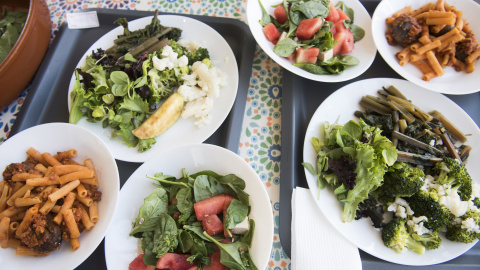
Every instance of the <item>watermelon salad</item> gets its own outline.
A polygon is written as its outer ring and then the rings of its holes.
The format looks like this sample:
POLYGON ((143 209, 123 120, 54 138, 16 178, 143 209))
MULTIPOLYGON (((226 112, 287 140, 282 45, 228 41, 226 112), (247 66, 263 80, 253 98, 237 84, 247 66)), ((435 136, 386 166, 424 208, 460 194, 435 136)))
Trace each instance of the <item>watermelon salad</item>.
POLYGON ((335 4, 327 0, 286 0, 276 5, 272 16, 268 14, 263 5, 259 0, 262 11, 262 17, 259 21, 263 28, 263 32, 267 40, 275 44, 273 50, 278 55, 292 61, 293 65, 300 67, 313 74, 340 74, 349 66, 356 66, 359 62, 356 57, 349 55, 354 49, 355 43, 363 38, 365 34, 365 30, 354 24, 354 10, 341 1, 335 4))
POLYGON ((182 169, 182 177, 177 178, 160 173, 147 177, 153 180, 156 187, 150 195, 146 197, 133 224, 133 228, 129 235, 141 239, 141 247, 143 251, 129 264, 129 270, 175 269, 176 270, 257 269, 250 254, 255 225, 254 220, 248 217, 250 211, 249 196, 245 191, 245 181, 234 174, 220 175, 212 171, 203 171, 190 175, 182 169))

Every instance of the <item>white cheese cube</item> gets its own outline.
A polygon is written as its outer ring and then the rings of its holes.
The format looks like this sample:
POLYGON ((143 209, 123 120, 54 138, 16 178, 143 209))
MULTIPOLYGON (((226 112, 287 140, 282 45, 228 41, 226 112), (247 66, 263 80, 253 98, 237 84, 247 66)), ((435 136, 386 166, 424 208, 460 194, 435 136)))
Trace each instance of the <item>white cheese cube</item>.
POLYGON ((233 232, 235 234, 245 234, 249 229, 249 220, 247 216, 242 222, 238 224, 234 227, 233 232))
POLYGON ((333 57, 333 48, 329 50, 324 52, 319 52, 318 59, 321 61, 326 61, 333 57))

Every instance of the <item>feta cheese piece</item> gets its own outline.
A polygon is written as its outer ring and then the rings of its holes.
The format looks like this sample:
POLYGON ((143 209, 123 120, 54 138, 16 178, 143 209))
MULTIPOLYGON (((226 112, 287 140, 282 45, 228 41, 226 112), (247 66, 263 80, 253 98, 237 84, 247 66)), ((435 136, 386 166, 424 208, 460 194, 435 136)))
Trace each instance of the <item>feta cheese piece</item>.
POLYGON ((321 61, 326 61, 333 57, 333 48, 327 51, 323 52, 320 51, 318 55, 318 59, 321 61))
POLYGON ((388 203, 388 206, 387 211, 391 212, 395 212, 395 216, 403 218, 407 218, 407 215, 413 215, 414 213, 411 209, 407 201, 399 197, 397 197, 393 203, 388 203))
POLYGON ((234 227, 233 232, 235 234, 245 234, 249 229, 249 220, 247 216, 242 222, 238 224, 234 227))
POLYGON ((199 88, 194 86, 191 86, 183 84, 178 88, 178 92, 185 102, 187 102, 202 98, 206 96, 207 94, 206 92, 199 88))

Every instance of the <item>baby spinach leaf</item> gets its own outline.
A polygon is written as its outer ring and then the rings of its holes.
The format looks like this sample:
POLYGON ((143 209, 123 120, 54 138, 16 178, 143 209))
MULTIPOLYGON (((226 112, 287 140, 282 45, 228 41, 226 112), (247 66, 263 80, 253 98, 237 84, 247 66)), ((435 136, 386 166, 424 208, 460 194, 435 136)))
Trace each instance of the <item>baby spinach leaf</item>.
POLYGON ((194 241, 192 235, 188 232, 184 230, 180 230, 180 231, 178 234, 178 245, 180 248, 180 250, 184 253, 188 252, 192 247, 194 243, 194 241))
POLYGON ((326 69, 322 67, 315 64, 300 64, 294 63, 293 65, 301 68, 309 72, 314 74, 321 75, 330 74, 326 69))
POLYGON ((144 252, 143 263, 147 265, 156 265, 158 259, 153 251, 154 244, 153 240, 154 234, 153 230, 149 232, 144 232, 142 235, 141 247, 144 252))
POLYGON ((247 217, 249 210, 248 205, 247 205, 240 201, 235 199, 233 199, 230 203, 225 214, 224 219, 224 228, 228 233, 230 237, 231 235, 230 229, 234 229, 236 225, 240 223, 247 217))
POLYGON ((249 229, 242 237, 241 235, 240 241, 246 244, 250 247, 252 247, 253 237, 255 229, 255 223, 253 219, 249 219, 249 229))
POLYGON ((239 241, 229 244, 225 244, 221 243, 209 235, 205 231, 203 234, 211 241, 219 247, 221 255, 220 259, 220 263, 231 269, 239 270, 256 269, 258 268, 254 264, 252 259, 246 254, 245 249, 249 250, 248 249, 248 245, 239 241))
POLYGON ((318 17, 320 17, 325 18, 329 13, 329 7, 325 5, 322 1, 317 1, 313 0, 311 1, 304 1, 306 2, 300 1, 293 4, 292 3, 291 10, 294 11, 298 11, 302 13, 307 19, 318 17))
POLYGON ((285 38, 280 41, 274 46, 273 51, 278 55, 282 57, 287 57, 293 54, 298 46, 300 45, 296 43, 296 42, 289 38, 285 38))
POLYGON ((176 223, 174 219, 166 213, 162 213, 157 224, 155 228, 154 235, 154 245, 153 252, 157 253, 157 258, 159 258, 167 253, 167 252, 172 251, 178 246, 178 242, 177 235, 178 231, 176 223))
POLYGON ((130 234, 131 236, 139 232, 145 232, 154 230, 162 215, 166 213, 167 209, 168 201, 168 197, 166 191, 162 188, 157 188, 148 196, 144 199, 144 203, 139 210, 139 214, 134 223, 134 227, 130 234))
POLYGON ((193 197, 192 192, 190 188, 183 188, 178 191, 178 192, 176 196, 177 202, 177 206, 178 210, 182 213, 179 217, 179 222, 185 222, 191 216, 194 211, 192 197, 193 197))
POLYGON ((359 26, 355 25, 352 25, 350 28, 350 30, 352 33, 354 37, 354 42, 360 41, 365 35, 365 30, 359 26))
POLYGON ((260 6, 262 11, 262 16, 260 21, 259 21, 262 26, 265 26, 271 22, 270 15, 268 14, 260 0, 258 0, 260 6))
POLYGON ((195 178, 194 187, 194 197, 196 202, 198 202, 209 198, 218 195, 225 193, 225 189, 224 188, 215 178, 205 175, 201 175, 195 178))

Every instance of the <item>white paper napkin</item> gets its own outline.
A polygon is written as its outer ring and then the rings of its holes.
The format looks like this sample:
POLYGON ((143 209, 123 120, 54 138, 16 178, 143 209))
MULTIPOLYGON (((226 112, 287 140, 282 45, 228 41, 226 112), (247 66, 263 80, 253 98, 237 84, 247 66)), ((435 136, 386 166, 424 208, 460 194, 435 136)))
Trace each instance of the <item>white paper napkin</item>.
POLYGON ((292 199, 292 239, 291 241, 292 247, 291 261, 293 270, 320 270, 324 269, 328 270, 332 269, 339 270, 355 270, 362 269, 362 266, 358 248, 348 241, 333 228, 320 211, 311 194, 310 190, 298 187, 293 190, 292 199))

